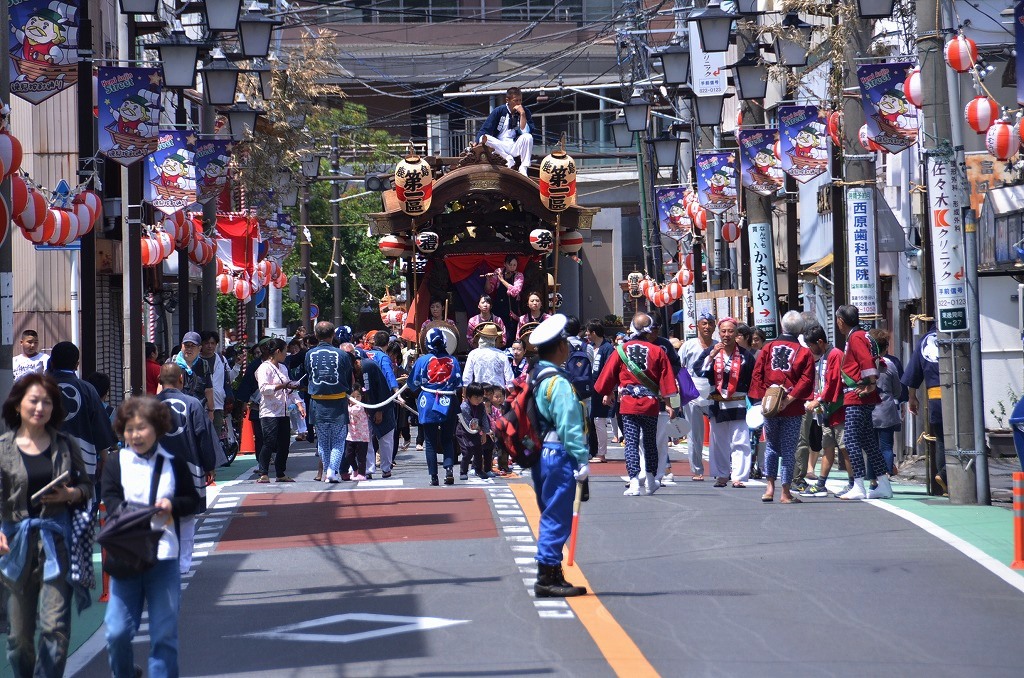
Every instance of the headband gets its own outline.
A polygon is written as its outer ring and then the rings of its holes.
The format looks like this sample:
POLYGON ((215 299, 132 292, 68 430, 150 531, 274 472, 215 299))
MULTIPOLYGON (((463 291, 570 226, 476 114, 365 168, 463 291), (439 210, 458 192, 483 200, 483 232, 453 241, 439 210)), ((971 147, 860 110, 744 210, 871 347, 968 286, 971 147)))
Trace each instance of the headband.
POLYGON ((719 329, 723 323, 729 322, 737 326, 739 325, 738 321, 731 317, 725 317, 718 321, 717 327, 718 325, 719 329))

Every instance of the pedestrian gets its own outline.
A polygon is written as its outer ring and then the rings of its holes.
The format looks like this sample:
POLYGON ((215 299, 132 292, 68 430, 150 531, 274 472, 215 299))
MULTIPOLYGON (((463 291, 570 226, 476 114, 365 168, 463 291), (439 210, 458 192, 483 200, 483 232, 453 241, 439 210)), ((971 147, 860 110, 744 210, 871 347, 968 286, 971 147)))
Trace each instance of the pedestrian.
POLYGON ((13 356, 12 363, 13 377, 15 381, 26 374, 45 371, 48 363, 48 356, 40 351, 38 333, 32 329, 22 331, 20 342, 21 354, 13 356))
MULTIPOLYGON (((409 411, 403 406, 412 407, 407 402, 408 389, 400 389, 402 394, 395 403, 396 425, 392 457, 392 466, 396 464, 397 457, 399 450, 405 451, 411 442, 411 430, 409 420, 409 411), (403 439, 399 449, 399 438, 403 439)), ((392 361, 396 379, 400 386, 404 386, 408 378, 408 370, 403 360, 403 341, 397 338, 389 342, 385 351, 392 361)))
POLYGON ((532 114, 523 104, 522 91, 517 87, 510 87, 505 94, 506 100, 504 104, 493 109, 480 127, 479 141, 499 153, 514 170, 518 164, 519 172, 525 176, 531 163, 534 140, 532 114))
POLYGON ((238 422, 241 427, 241 416, 247 417, 251 423, 254 437, 254 446, 257 456, 262 449, 263 436, 259 413, 259 405, 261 398, 256 377, 256 372, 263 362, 268 339, 264 339, 250 349, 250 359, 236 392, 236 400, 240 403, 245 403, 244 412, 240 412, 238 422))
POLYGON ((544 442, 539 458, 530 469, 540 513, 536 557, 538 568, 534 591, 537 598, 572 597, 586 594, 586 587, 574 586, 565 580, 561 567, 563 548, 571 533, 572 513, 577 483, 584 483, 589 476, 588 453, 586 441, 584 410, 566 373, 559 367, 569 358, 570 348, 565 328, 567 320, 563 314, 555 314, 536 327, 530 340, 537 349, 539 361, 530 376, 534 381, 535 401, 544 442))
POLYGON ((656 441, 658 414, 663 404, 667 404, 670 397, 678 392, 678 386, 665 351, 649 341, 652 321, 650 316, 642 312, 634 315, 631 323, 629 340, 618 347, 601 373, 594 389, 606 398, 605 404, 610 404, 612 392, 617 390, 625 438, 625 455, 629 484, 623 495, 639 496, 642 480, 648 495, 652 495, 661 487, 657 477, 659 465, 659 452, 656 441), (642 433, 645 464, 645 476, 641 477, 639 449, 642 433))
POLYGON ((214 399, 213 376, 206 361, 202 360, 200 353, 202 338, 198 332, 190 331, 183 336, 180 351, 173 356, 173 361, 181 367, 185 374, 183 392, 194 397, 205 403, 209 418, 213 421, 215 410, 214 399))
POLYGON ((521 338, 524 328, 530 324, 537 324, 551 316, 543 311, 543 302, 540 293, 536 292, 529 292, 527 299, 527 311, 519 317, 516 332, 516 338, 521 338))
POLYGON ((388 479, 392 474, 392 454, 394 447, 394 433, 396 426, 395 404, 390 401, 396 389, 392 387, 379 363, 372 359, 363 349, 354 349, 353 354, 357 356, 361 367, 361 379, 357 383, 362 389, 363 407, 367 409, 371 432, 375 451, 370 453, 367 463, 366 476, 369 481, 379 465, 381 471, 381 478, 388 479))
POLYGON ((2 417, 9 430, 0 437, 0 486, 2 490, 0 545, 0 568, 8 596, 7 611, 10 627, 7 639, 7 657, 14 675, 25 678, 63 675, 69 646, 73 591, 71 564, 72 541, 71 508, 89 506, 93 497, 93 483, 77 444, 71 436, 59 430, 65 411, 58 385, 49 375, 29 371, 15 382, 2 408, 2 417), (31 497, 66 472, 69 477, 33 502, 31 497))
POLYGON ((206 367, 210 376, 213 393, 213 429, 217 434, 216 439, 219 446, 219 435, 225 425, 225 404, 230 394, 234 395, 231 383, 237 375, 237 369, 232 369, 225 358, 217 352, 220 339, 219 333, 212 331, 203 331, 201 335, 200 357, 206 363, 206 367))
POLYGON ((449 352, 456 347, 456 336, 443 325, 437 324, 427 327, 422 340, 427 352, 419 357, 413 367, 408 382, 409 386, 417 395, 418 423, 424 428, 425 454, 431 486, 438 486, 437 453, 444 452, 445 485, 454 485, 454 436, 457 416, 459 412, 458 391, 462 386, 460 362, 449 352))
MULTIPOLYGON (((602 463, 607 460, 608 436, 608 423, 611 413, 611 407, 605 403, 603 397, 595 392, 590 399, 589 422, 591 428, 594 432, 594 445, 591 451, 591 462, 602 463)), ((599 321, 590 321, 586 328, 588 341, 594 348, 594 358, 592 368, 593 381, 596 382, 600 375, 603 367, 608 361, 611 355, 615 350, 611 343, 605 340, 605 329, 599 321)))
MULTIPOLYGON (((479 313, 470 318, 467 324, 466 338, 471 347, 475 348, 476 332, 477 326, 483 323, 494 323, 498 328, 500 337, 506 336, 506 330, 504 322, 500 317, 492 313, 492 301, 489 295, 484 294, 479 297, 477 308, 478 306, 479 313)), ((504 347, 503 343, 497 345, 504 347)))
POLYGON ((77 444, 89 474, 96 480, 98 473, 98 464, 103 452, 116 446, 117 440, 110 420, 95 388, 85 380, 77 378, 80 356, 79 348, 70 342, 58 342, 52 349, 46 372, 57 382, 62 400, 65 415, 58 425, 61 431, 69 435, 77 444))
POLYGON ((112 423, 115 412, 115 408, 109 402, 111 382, 110 378, 107 374, 100 372, 95 372, 85 377, 84 381, 88 382, 93 386, 97 393, 103 406, 105 414, 112 423))
POLYGON ((471 350, 467 356, 462 379, 464 384, 476 383, 500 386, 504 388, 510 388, 514 378, 511 366, 504 351, 496 347, 500 339, 499 327, 493 323, 482 323, 476 327, 477 348, 471 350))
MULTIPOLYGON (((519 264, 519 254, 510 254, 505 257, 504 265, 487 274, 484 288, 484 292, 492 297, 494 314, 503 319, 507 329, 518 328, 521 314, 520 299, 524 281, 523 273, 518 270, 519 264)), ((507 346, 518 334, 513 336, 507 332, 502 336, 500 344, 507 346)))
POLYGON ((180 519, 179 569, 182 575, 190 570, 195 537, 196 515, 206 512, 207 485, 213 481, 219 462, 216 452, 219 445, 218 437, 202 403, 197 399, 182 392, 183 372, 179 366, 173 363, 162 365, 159 380, 161 390, 156 398, 167 406, 171 419, 171 429, 160 438, 160 445, 171 454, 186 463, 199 500, 195 513, 180 519))
MULTIPOLYGON (((366 472, 367 468, 367 459, 369 452, 370 434, 369 419, 366 409, 362 406, 363 394, 361 386, 357 385, 350 394, 349 409, 349 423, 346 434, 345 455, 341 465, 341 480, 346 481, 350 480, 359 481, 367 480, 366 472)), ((357 376, 361 376, 361 371, 357 369, 357 376)))
POLYGON ((314 334, 319 343, 305 354, 305 372, 308 376, 307 387, 319 458, 322 469, 314 479, 334 483, 339 482, 342 462, 345 454, 349 423, 349 407, 348 399, 353 387, 352 362, 348 354, 333 345, 332 341, 336 336, 347 341, 352 337, 348 326, 337 327, 327 321, 319 321, 314 327, 314 334))
POLYGON ((430 302, 429 309, 430 317, 421 324, 421 330, 427 325, 432 322, 443 322, 450 325, 453 330, 457 329, 456 325, 454 321, 445 317, 445 302, 435 299, 430 302))
POLYGON ((157 361, 158 351, 157 346, 151 342, 145 342, 145 351, 146 361, 145 365, 146 375, 146 393, 150 395, 156 395, 158 390, 158 386, 161 363, 157 361))
POLYGON ((276 482, 295 482, 285 474, 291 439, 290 432, 290 424, 287 412, 288 403, 298 399, 294 392, 298 385, 289 378, 283 365, 285 354, 285 344, 280 338, 272 338, 267 341, 265 352, 265 359, 255 372, 261 398, 259 406, 261 423, 263 431, 263 443, 258 456, 259 477, 257 483, 269 483, 269 468, 272 456, 275 461, 276 482))
MULTIPOLYGON (((903 389, 897 364, 887 357, 881 357, 879 361, 879 373, 876 387, 882 401, 875 405, 872 415, 872 421, 878 441, 879 449, 885 461, 886 467, 890 475, 895 475, 896 470, 894 449, 895 433, 902 429, 901 397, 903 389)), ((875 328, 869 331, 870 338, 874 341, 880 355, 887 356, 889 344, 889 333, 884 330, 875 328)), ((866 475, 866 479, 874 481, 873 474, 868 468, 866 475)))
POLYGON ((804 320, 798 311, 789 311, 781 318, 782 334, 777 338, 766 343, 757 357, 748 395, 754 400, 762 399, 769 386, 778 385, 784 389, 779 415, 765 418, 764 429, 766 440, 764 475, 767 487, 761 501, 768 502, 773 501, 781 464, 782 503, 788 504, 801 502, 790 492, 795 462, 795 452, 806 401, 810 399, 813 391, 814 361, 810 351, 799 343, 798 336, 802 331, 804 320))
POLYGON ((509 464, 509 453, 504 443, 502 434, 506 393, 501 387, 495 386, 485 390, 485 403, 491 431, 492 451, 496 448, 498 452, 497 457, 497 476, 506 476, 510 473, 509 464))
POLYGON ((186 463, 161 446, 159 439, 170 431, 172 423, 168 407, 151 396, 129 398, 119 409, 115 421, 115 429, 126 446, 109 456, 103 468, 102 497, 105 507, 119 507, 124 503, 156 506, 160 510, 152 519, 153 529, 162 531, 157 548, 157 562, 153 567, 135 576, 111 576, 109 601, 104 619, 110 668, 114 678, 135 678, 143 673, 134 665, 132 642, 140 626, 144 605, 148 611, 148 633, 150 640, 148 676, 179 676, 178 657, 178 621, 180 605, 181 579, 179 566, 180 520, 194 514, 201 502, 186 463))
POLYGON ((460 480, 467 481, 471 462, 478 477, 487 480, 489 468, 485 470, 483 457, 486 443, 489 439, 490 425, 484 404, 484 387, 478 383, 470 383, 465 386, 465 396, 461 405, 458 419, 459 425, 455 431, 460 454, 460 480))
MULTIPOLYGON (((679 396, 675 395, 663 404, 658 413, 658 419, 656 433, 657 446, 659 453, 659 463, 657 479, 660 484, 667 478, 669 482, 674 482, 669 455, 669 422, 675 414, 681 413, 679 396)), ((671 342, 668 338, 661 336, 661 319, 659 314, 651 315, 651 323, 649 341, 662 349, 669 361, 671 372, 674 378, 679 372, 681 368, 681 361, 678 354, 678 349, 674 348, 671 342)))
POLYGON ((944 494, 947 490, 947 482, 941 397, 942 391, 940 384, 938 338, 936 329, 933 324, 916 344, 901 382, 908 388, 908 410, 917 416, 920 406, 918 390, 924 384, 928 411, 928 432, 934 440, 931 450, 931 469, 935 483, 940 487, 944 494))
POLYGON ((512 343, 509 350, 508 359, 512 371, 513 381, 518 379, 529 371, 529 361, 526 356, 524 340, 518 339, 512 343))
POLYGON ((821 431, 821 469, 814 484, 800 492, 801 496, 814 497, 828 497, 826 484, 838 451, 846 457, 844 437, 845 411, 843 404, 842 362, 843 352, 830 344, 825 329, 816 323, 803 331, 804 341, 816 361, 814 389, 811 400, 805 404, 806 416, 812 417, 821 431))
POLYGON ((715 487, 725 487, 730 480, 734 488, 742 488, 749 478, 751 466, 750 434, 746 424, 747 395, 754 369, 755 359, 748 350, 740 346, 737 340, 737 320, 728 317, 718 321, 719 342, 701 353, 695 361, 697 375, 708 380, 711 386, 709 461, 712 476, 716 479, 715 487))
POLYGON ((706 312, 701 314, 696 323, 697 336, 683 342, 679 355, 682 367, 686 369, 702 396, 683 406, 683 414, 690 424, 690 432, 688 436, 688 456, 692 481, 704 481, 703 449, 704 445, 704 418, 710 415, 710 401, 707 397, 711 389, 708 381, 698 374, 696 362, 699 356, 714 345, 713 337, 716 321, 714 315, 706 312))

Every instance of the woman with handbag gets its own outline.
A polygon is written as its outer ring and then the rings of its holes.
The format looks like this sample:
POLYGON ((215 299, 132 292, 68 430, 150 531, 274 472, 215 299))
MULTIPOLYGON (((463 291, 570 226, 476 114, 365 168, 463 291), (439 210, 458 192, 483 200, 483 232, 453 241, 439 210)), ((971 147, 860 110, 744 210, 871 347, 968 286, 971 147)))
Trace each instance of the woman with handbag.
POLYGON ((764 345, 757 357, 748 395, 753 400, 763 398, 764 428, 766 443, 764 476, 768 485, 761 501, 770 502, 774 500, 775 486, 781 460, 782 503, 801 503, 790 491, 795 463, 795 453, 806 402, 812 397, 814 382, 814 360, 810 351, 799 343, 797 337, 804 329, 804 319, 798 311, 789 311, 781 318, 782 335, 764 345))
POLYGON ((0 535, 0 570, 9 593, 8 612, 10 624, 7 656, 15 676, 63 676, 68 650, 73 589, 71 559, 72 543, 71 508, 87 506, 93 497, 93 486, 76 441, 56 429, 64 420, 65 414, 58 385, 50 376, 32 372, 15 382, 2 409, 2 416, 10 430, 0 438, 0 485, 2 489, 2 531, 0 535), (34 643, 39 632, 38 649, 34 643))
POLYGON ((201 502, 185 460, 171 455, 157 441, 171 429, 170 414, 165 404, 150 396, 129 398, 118 411, 113 427, 126 446, 109 456, 104 466, 101 485, 103 502, 109 511, 123 510, 132 506, 152 506, 160 510, 152 517, 151 528, 162 532, 157 543, 153 566, 136 572, 106 570, 111 574, 110 599, 105 615, 106 639, 110 666, 114 678, 133 678, 138 674, 133 663, 132 640, 138 630, 144 603, 148 606, 149 618, 150 652, 147 676, 178 676, 178 622, 180 595, 180 576, 178 564, 179 522, 182 517, 193 515, 201 502))

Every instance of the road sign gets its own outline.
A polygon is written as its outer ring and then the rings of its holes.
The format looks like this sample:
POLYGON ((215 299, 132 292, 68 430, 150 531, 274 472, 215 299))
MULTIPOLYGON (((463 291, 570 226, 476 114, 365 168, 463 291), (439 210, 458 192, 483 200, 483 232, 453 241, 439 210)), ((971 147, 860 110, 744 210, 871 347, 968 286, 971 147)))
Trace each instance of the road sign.
POLYGON ((415 631, 429 630, 467 623, 470 620, 459 620, 429 617, 418 617, 360 613, 347 613, 320 618, 298 623, 275 627, 266 631, 242 634, 237 637, 249 637, 269 639, 325 643, 349 643, 415 631), (380 625, 390 624, 390 626, 348 633, 303 633, 303 630, 332 625, 339 625, 345 622, 351 622, 354 628, 365 628, 365 624, 380 625))
POLYGON ((310 304, 310 318, 313 319, 317 318, 319 314, 319 307, 315 304, 310 304))
POLYGON ((262 307, 256 307, 256 320, 267 320, 268 313, 266 308, 262 307))

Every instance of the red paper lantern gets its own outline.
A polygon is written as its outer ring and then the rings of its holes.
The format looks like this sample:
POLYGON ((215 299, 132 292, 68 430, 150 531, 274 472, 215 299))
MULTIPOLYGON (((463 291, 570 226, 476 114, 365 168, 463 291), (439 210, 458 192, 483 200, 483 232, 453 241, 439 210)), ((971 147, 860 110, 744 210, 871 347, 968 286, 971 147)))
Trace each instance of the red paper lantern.
POLYGON ((638 286, 638 291, 642 296, 647 297, 650 289, 652 285, 652 280, 646 279, 641 280, 638 286))
POLYGON ((91 219, 89 222, 89 230, 102 215, 102 201, 98 194, 90 190, 86 190, 75 196, 72 203, 78 213, 77 206, 84 205, 88 210, 91 215, 91 219))
POLYGON ((11 176, 11 187, 12 201, 11 212, 12 218, 23 213, 28 201, 28 187, 23 178, 18 175, 11 176))
POLYGON ((729 243, 732 243, 738 240, 740 236, 740 227, 735 221, 728 221, 722 225, 722 236, 725 241, 729 243))
POLYGON ((288 283, 288 279, 286 274, 282 271, 280 275, 274 280, 274 284, 275 288, 279 289, 283 289, 288 283))
POLYGON ((1020 145, 1020 137, 1009 123, 1003 120, 998 120, 991 125, 986 134, 986 147, 990 154, 1001 161, 1006 161, 1018 152, 1020 145))
POLYGON ((694 271, 694 255, 692 251, 686 255, 684 261, 685 268, 690 271, 694 271))
POLYGON ((827 131, 834 145, 841 148, 843 143, 842 136, 842 129, 843 111, 832 111, 827 118, 827 131))
POLYGON ((703 231, 707 228, 707 212, 703 207, 699 207, 694 212, 694 217, 691 219, 693 228, 703 231))
POLYGON ((997 103, 989 97, 980 95, 970 101, 965 108, 965 116, 967 121, 971 128, 979 134, 984 134, 998 118, 999 114, 999 108, 997 103))
POLYGON ((977 45, 973 40, 962 35, 956 35, 945 45, 945 59, 948 65, 960 74, 969 71, 977 63, 978 57, 977 45))
POLYGON ((223 273, 217 276, 217 287, 220 294, 230 294, 234 288, 234 281, 231 275, 223 273))
POLYGON ((921 72, 920 68, 916 67, 909 71, 903 85, 903 91, 906 98, 909 103, 916 107, 921 107, 923 101, 923 97, 921 79, 921 72))
POLYGON ((46 241, 49 245, 60 245, 70 241, 70 238, 77 232, 78 224, 78 220, 73 213, 63 209, 50 208, 50 212, 53 216, 54 224, 54 229, 51 235, 46 241))
POLYGON ((161 252, 161 257, 166 260, 174 250, 174 241, 168 233, 164 232, 159 232, 156 236, 156 240, 160 246, 161 252))
POLYGON ((24 209, 14 217, 15 222, 25 231, 34 231, 39 229, 43 225, 48 213, 48 207, 47 202, 42 193, 28 186, 27 193, 27 199, 24 209))
POLYGON ((19 140, 6 129, 0 129, 0 164, 2 164, 4 178, 11 176, 20 169, 22 161, 22 146, 19 140))
POLYGON ((683 291, 683 287, 678 281, 672 281, 667 284, 664 289, 668 294, 670 303, 677 301, 682 295, 683 291))
POLYGON ((671 293, 667 286, 660 290, 658 301, 661 303, 656 304, 660 307, 671 304, 673 300, 671 297, 671 293))
POLYGON ((6 200, 0 195, 0 245, 2 245, 7 239, 10 229, 10 224, 11 220, 10 215, 10 210, 6 200))
POLYGON ((162 262, 160 244, 152 238, 148 237, 143 237, 140 242, 141 244, 141 255, 143 267, 154 267, 162 262))
POLYGON ((858 138, 859 142, 864 150, 871 152, 887 152, 885 148, 876 143, 869 135, 867 125, 865 124, 859 129, 858 138))
POLYGON ((245 280, 240 279, 235 281, 234 292, 235 297, 242 301, 247 301, 251 294, 251 286, 249 282, 245 280))
POLYGON ((782 158, 781 146, 781 142, 777 140, 773 145, 773 153, 776 159, 781 162, 782 158))
POLYGON ((379 249, 384 256, 390 258, 398 258, 406 256, 412 252, 412 246, 408 238, 395 234, 380 237, 379 244, 379 249))
POLYGON ((681 268, 677 273, 674 280, 684 287, 692 284, 694 277, 691 269, 685 268, 681 268))

